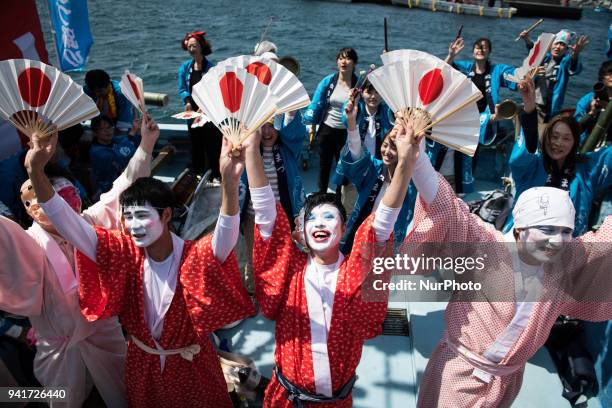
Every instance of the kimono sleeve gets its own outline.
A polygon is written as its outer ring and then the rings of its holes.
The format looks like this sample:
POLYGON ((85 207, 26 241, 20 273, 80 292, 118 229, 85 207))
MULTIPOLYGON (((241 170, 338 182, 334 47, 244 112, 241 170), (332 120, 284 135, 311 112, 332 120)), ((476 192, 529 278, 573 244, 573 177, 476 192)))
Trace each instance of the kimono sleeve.
POLYGON ((191 61, 187 61, 179 67, 178 78, 178 89, 179 95, 183 103, 186 104, 191 96, 189 89, 187 78, 189 67, 191 61))
POLYGON ((261 309, 262 314, 268 319, 272 320, 276 319, 282 303, 284 301, 290 276, 290 270, 292 258, 299 256, 298 252, 291 238, 290 224, 281 205, 277 201, 277 215, 272 234, 268 239, 264 240, 259 231, 259 225, 255 225, 253 252, 253 270, 256 288, 255 295, 261 309))
POLYGON ((29 316, 39 315, 42 309, 43 299, 43 283, 45 273, 53 273, 43 250, 33 238, 29 236, 19 225, 0 215, 0 309, 15 314, 29 316))
POLYGON ((298 161, 302 150, 303 142, 308 133, 306 127, 302 121, 301 114, 299 110, 288 125, 282 128, 279 132, 280 139, 290 151, 295 161, 298 161))
POLYGON ((142 253, 130 237, 122 234, 118 231, 112 231, 94 227, 97 236, 96 263, 78 250, 76 252, 76 260, 79 276, 79 299, 81 312, 88 321, 93 321, 107 318, 118 315, 122 312, 123 302, 126 295, 127 287, 131 276, 140 273, 140 269, 142 253))
POLYGON ((531 153, 529 152, 524 132, 521 130, 514 144, 509 161, 510 169, 511 167, 512 176, 516 183, 518 185, 527 178, 534 173, 541 159, 537 152, 531 153))
POLYGON ((501 87, 504 87, 514 91, 518 90, 518 84, 508 79, 509 76, 514 76, 516 68, 505 64, 497 64, 496 67, 499 71, 498 72, 500 84, 501 87))
POLYGON ((341 161, 343 172, 349 181, 354 184, 357 190, 360 191, 366 187, 368 182, 378 177, 378 173, 375 164, 375 160, 366 149, 362 149, 362 156, 356 160, 354 160, 350 151, 348 148, 343 148, 341 155, 341 161))
POLYGON ((372 225, 376 214, 371 214, 357 230, 353 246, 348 261, 348 271, 349 277, 346 281, 347 288, 340 289, 351 294, 349 307, 350 315, 355 318, 356 328, 364 339, 375 337, 382 333, 382 324, 385 318, 388 304, 388 291, 382 284, 390 281, 392 271, 386 269, 381 273, 374 273, 373 266, 375 258, 393 257, 393 245, 394 239, 392 233, 388 241, 381 243, 377 243, 375 231, 372 225))
POLYGON ((612 147, 608 146, 599 150, 599 151, 590 154, 594 160, 594 165, 590 171, 590 177, 593 190, 596 195, 607 190, 612 184, 612 175, 609 173, 612 168, 612 147))
POLYGON ((184 289, 184 295, 191 319, 198 333, 202 337, 226 325, 255 314, 255 310, 250 297, 243 286, 235 253, 232 251, 225 261, 221 263, 213 256, 212 243, 212 235, 208 235, 194 243, 186 243, 185 253, 181 267, 180 279, 184 289))
POLYGON ((452 64, 453 67, 466 75, 468 75, 471 70, 472 70, 473 64, 472 62, 464 60, 460 60, 458 61, 454 61, 452 64))
POLYGON ((324 102, 325 94, 327 87, 329 83, 329 77, 326 77, 318 84, 316 89, 311 100, 311 103, 305 111, 303 117, 303 123, 306 125, 318 124, 317 121, 320 120, 321 112, 324 102))
POLYGON ((575 245, 572 249, 572 259, 575 263, 577 258, 584 258, 580 267, 572 271, 573 284, 571 286, 571 301, 564 304, 563 313, 578 319, 590 321, 601 321, 612 320, 612 216, 608 216, 597 232, 588 232, 574 241, 575 245))
POLYGON ((498 241, 497 233, 488 226, 477 216, 469 212, 467 204, 457 197, 449 184, 442 176, 438 174, 438 181, 439 185, 437 193, 433 201, 429 205, 421 196, 417 198, 413 219, 413 227, 406 238, 405 243, 460 243, 493 242, 498 241))

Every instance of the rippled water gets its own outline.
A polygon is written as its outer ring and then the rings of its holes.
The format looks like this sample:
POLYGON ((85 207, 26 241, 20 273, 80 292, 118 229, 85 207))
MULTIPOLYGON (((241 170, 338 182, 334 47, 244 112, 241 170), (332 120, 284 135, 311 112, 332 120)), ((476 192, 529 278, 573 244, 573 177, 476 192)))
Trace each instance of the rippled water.
MULTIPOLYGON (((189 57, 180 45, 185 32, 203 28, 213 46, 212 61, 219 61, 231 56, 250 53, 271 16, 275 17, 266 37, 277 44, 280 55, 292 55, 301 62, 301 79, 311 94, 319 80, 335 68, 335 56, 338 49, 350 45, 357 50, 360 60, 359 67, 380 63, 379 55, 383 48, 383 17, 388 17, 390 49, 409 48, 423 50, 441 57, 445 57, 448 44, 454 37, 459 25, 464 24, 463 35, 469 45, 480 36, 489 36, 493 43, 492 62, 519 65, 526 54, 523 43, 513 41, 519 31, 533 23, 535 19, 516 18, 502 20, 371 4, 352 4, 303 0, 189 0, 175 1, 149 0, 145 2, 110 0, 89 1, 90 23, 95 43, 90 52, 88 69, 99 68, 107 70, 117 80, 126 68, 142 77, 147 91, 167 93, 171 99, 168 107, 150 109, 157 119, 166 122, 175 122, 170 115, 183 109, 177 94, 177 73, 179 65, 189 57)), ((589 35, 592 40, 583 53, 584 72, 570 82, 566 100, 568 107, 591 88, 604 57, 610 15, 585 10, 581 21, 547 19, 538 29, 554 32, 566 28, 589 35)), ((51 39, 46 1, 37 1, 51 59, 55 61, 54 45, 51 39)), ((83 73, 72 73, 75 79, 82 83, 83 73)), ((471 58, 467 45, 460 57, 471 58)))

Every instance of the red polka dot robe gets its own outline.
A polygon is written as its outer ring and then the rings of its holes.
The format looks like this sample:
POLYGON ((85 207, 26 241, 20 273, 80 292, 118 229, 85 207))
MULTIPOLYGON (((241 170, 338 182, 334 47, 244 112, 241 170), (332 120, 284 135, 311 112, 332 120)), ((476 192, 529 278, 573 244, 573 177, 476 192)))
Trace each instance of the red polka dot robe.
MULTIPOLYGON (((487 383, 474 375, 474 367, 454 351, 444 340, 440 342, 430 358, 420 385, 418 406, 435 408, 510 407, 520 390, 525 364, 545 342, 558 315, 568 315, 582 320, 597 321, 612 319, 611 291, 612 287, 611 270, 612 217, 608 217, 598 233, 588 233, 575 239, 564 249, 563 270, 545 268, 542 295, 546 301, 536 302, 523 331, 515 338, 506 355, 498 364, 502 366, 519 366, 518 370, 508 375, 494 377, 487 383)), ((495 285, 501 301, 466 302, 456 297, 446 307, 445 318, 447 327, 445 333, 454 342, 481 356, 498 338, 510 323, 515 315, 516 303, 506 299, 514 299, 514 282, 511 256, 508 251, 502 233, 491 228, 470 212, 464 202, 456 197, 448 183, 439 175, 439 189, 433 202, 429 205, 421 199, 417 200, 414 218, 414 230, 406 237, 404 250, 412 243, 480 243, 478 248, 486 250, 488 256, 485 265, 493 266, 484 274, 495 280, 487 285, 495 285)), ((424 244, 417 252, 426 251, 424 244)))
MULTIPOLYGON (((275 321, 275 363, 291 382, 312 393, 316 393, 311 348, 311 332, 304 278, 307 262, 307 255, 299 250, 291 239, 289 222, 284 212, 277 202, 277 216, 271 237, 263 241, 257 226, 255 232, 253 263, 257 299, 264 317, 275 321)), ((333 391, 334 395, 353 377, 361 356, 364 340, 380 335, 387 308, 388 293, 367 291, 368 301, 363 298, 362 288, 371 288, 374 279, 388 280, 388 276, 370 273, 374 256, 381 256, 392 247, 393 237, 382 246, 376 244, 375 230, 371 226, 375 215, 371 214, 357 231, 352 252, 342 263, 338 274, 330 329, 327 343, 333 391)), ((292 407, 283 388, 274 375, 265 393, 264 407, 292 407)), ((306 406, 327 407, 352 407, 352 395, 343 401, 326 404, 306 404, 306 406)))
MULTIPOLYGON (((146 353, 130 341, 127 354, 125 376, 129 406, 134 407, 232 407, 217 355, 209 338, 209 333, 225 325, 256 313, 251 300, 242 285, 235 255, 233 251, 222 265, 214 257, 212 251, 212 235, 197 241, 186 241, 179 270, 175 293, 165 319, 160 345, 164 349, 178 349, 197 343, 202 349, 191 362, 178 355, 167 356, 164 369, 161 373, 160 356, 146 353)), ((144 250, 136 246, 130 236, 96 227, 97 241, 97 265, 81 253, 77 252, 80 275, 79 295, 82 314, 91 321, 118 315, 123 326, 129 334, 136 337, 150 347, 156 348, 144 316, 144 299, 143 272, 144 250)))

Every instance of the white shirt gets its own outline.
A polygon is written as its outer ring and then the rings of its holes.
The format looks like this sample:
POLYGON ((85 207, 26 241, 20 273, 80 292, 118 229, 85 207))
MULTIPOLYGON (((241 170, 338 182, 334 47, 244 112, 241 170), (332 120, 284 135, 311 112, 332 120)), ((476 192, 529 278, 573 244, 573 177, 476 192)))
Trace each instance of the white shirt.
POLYGON ((363 145, 374 157, 376 152, 376 125, 375 114, 371 116, 366 116, 366 120, 368 120, 368 126, 366 134, 364 138, 363 145))

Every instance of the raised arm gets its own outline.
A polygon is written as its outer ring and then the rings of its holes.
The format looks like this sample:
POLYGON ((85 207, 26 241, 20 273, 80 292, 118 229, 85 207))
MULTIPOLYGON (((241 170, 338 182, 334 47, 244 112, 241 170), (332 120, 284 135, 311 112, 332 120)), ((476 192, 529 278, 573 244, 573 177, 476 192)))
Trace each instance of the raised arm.
POLYGON ((395 144, 397 148, 398 156, 398 161, 390 185, 386 190, 381 203, 378 207, 372 224, 376 234, 376 238, 377 242, 383 242, 389 239, 402 206, 415 165, 420 155, 426 156, 424 152, 419 151, 420 143, 424 136, 424 134, 415 137, 411 123, 398 119, 394 132, 397 132, 395 138, 395 144))
POLYGON ((224 263, 236 244, 238 239, 240 218, 239 213, 239 201, 238 196, 240 177, 244 168, 244 153, 241 152, 240 156, 233 156, 231 150, 231 144, 223 137, 220 159, 220 169, 222 177, 222 199, 219 217, 213 234, 212 243, 213 253, 215 257, 220 263, 224 263))
POLYGON ((520 114, 520 121, 525 139, 526 148, 529 153, 535 153, 538 145, 538 121, 536 109, 535 94, 535 86, 532 78, 528 76, 518 86, 523 102, 523 108, 520 114))
POLYGON ((263 238, 266 239, 271 236, 277 216, 276 204, 272 190, 264 171, 262 157, 260 152, 261 132, 257 131, 247 139, 247 142, 242 146, 245 150, 247 176, 250 188, 251 199, 255 213, 255 222, 258 226, 263 238))
POLYGON ((135 153, 124 171, 114 182, 111 190, 101 195, 99 201, 87 209, 83 211, 83 216, 93 225, 101 226, 108 229, 119 229, 120 219, 119 196, 126 189, 137 179, 150 176, 152 152, 160 134, 159 128, 155 121, 146 113, 141 120, 141 141, 135 153))
POLYGON ((445 62, 449 64, 453 63, 455 58, 461 51, 464 47, 464 41, 462 37, 459 37, 450 44, 448 51, 447 57, 445 58, 445 62))
POLYGON ((54 190, 43 169, 55 152, 57 141, 57 132, 47 139, 42 139, 36 134, 32 135, 31 142, 33 147, 26 153, 25 165, 38 200, 50 221, 61 235, 68 241, 91 259, 96 260, 97 236, 92 226, 73 210, 54 190))
POLYGON ((358 110, 360 96, 356 89, 351 90, 352 96, 345 105, 344 110, 344 114, 346 118, 348 134, 347 143, 350 152, 353 160, 358 160, 361 156, 363 151, 361 138, 359 132, 356 121, 358 110))

